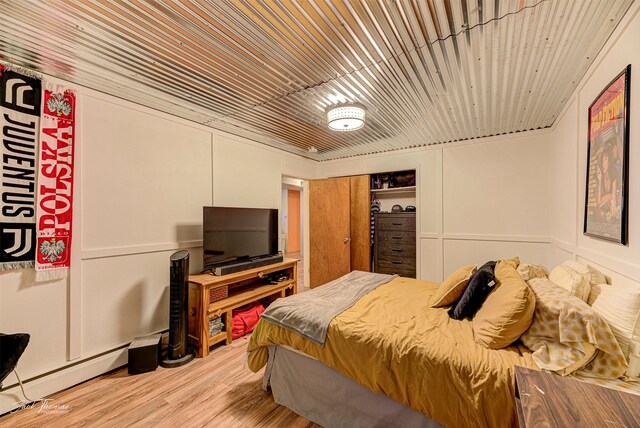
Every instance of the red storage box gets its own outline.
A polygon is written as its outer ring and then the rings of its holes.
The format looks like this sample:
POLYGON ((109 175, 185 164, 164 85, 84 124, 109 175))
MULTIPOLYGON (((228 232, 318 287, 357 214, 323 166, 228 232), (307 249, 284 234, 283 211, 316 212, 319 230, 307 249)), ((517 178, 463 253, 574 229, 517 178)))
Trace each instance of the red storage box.
POLYGON ((236 339, 245 335, 253 331, 260 318, 260 315, 266 310, 259 302, 255 302, 244 307, 233 310, 232 321, 232 339, 236 339))

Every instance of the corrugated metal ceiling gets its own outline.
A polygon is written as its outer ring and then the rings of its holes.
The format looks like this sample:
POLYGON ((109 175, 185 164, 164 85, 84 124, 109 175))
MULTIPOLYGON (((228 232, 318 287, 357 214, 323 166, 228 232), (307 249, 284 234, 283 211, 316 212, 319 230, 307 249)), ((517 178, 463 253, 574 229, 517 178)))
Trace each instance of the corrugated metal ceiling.
POLYGON ((634 0, 462 0, 258 1, 180 0, 170 1, 64 0, 58 1, 0 0, 0 59, 52 75, 194 121, 317 160, 324 160, 542 128, 551 126, 577 84, 634 0), (363 103, 367 110, 367 126, 351 133, 337 133, 326 129, 325 107, 346 101, 363 103), (307 151, 313 145, 319 153, 307 151))

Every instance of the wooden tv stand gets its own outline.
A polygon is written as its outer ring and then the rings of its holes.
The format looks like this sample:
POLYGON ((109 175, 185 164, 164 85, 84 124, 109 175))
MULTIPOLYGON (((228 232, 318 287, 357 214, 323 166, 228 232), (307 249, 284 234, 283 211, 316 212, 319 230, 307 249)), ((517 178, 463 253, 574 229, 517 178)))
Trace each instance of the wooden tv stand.
POLYGON ((297 293, 297 259, 286 259, 282 262, 221 276, 206 273, 189 276, 189 342, 195 346, 198 358, 208 356, 210 346, 225 341, 228 346, 232 341, 232 310, 266 297, 273 296, 283 297, 297 293), (224 330, 220 333, 211 337, 209 333, 209 325, 210 319, 220 315, 224 324, 224 330), (275 272, 286 273, 290 279, 274 284, 268 284, 260 277, 275 272), (210 293, 221 287, 228 287, 228 297, 211 302, 210 293))

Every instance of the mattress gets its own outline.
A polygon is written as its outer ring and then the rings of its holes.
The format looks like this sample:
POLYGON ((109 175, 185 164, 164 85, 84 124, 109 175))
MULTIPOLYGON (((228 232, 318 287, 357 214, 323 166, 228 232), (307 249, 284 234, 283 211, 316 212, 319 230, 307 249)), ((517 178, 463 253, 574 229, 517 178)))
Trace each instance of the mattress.
POLYGON ((514 381, 514 365, 536 368, 530 353, 524 346, 518 344, 499 350, 489 350, 474 342, 471 322, 467 320, 459 321, 450 319, 444 308, 429 308, 431 298, 439 286, 438 283, 406 278, 397 278, 365 295, 354 305, 333 319, 329 327, 325 346, 321 347, 286 329, 261 320, 252 335, 248 347, 248 362, 251 369, 256 372, 267 363, 269 345, 286 345, 316 359, 374 392, 386 395, 446 426, 512 426, 516 424, 514 381))

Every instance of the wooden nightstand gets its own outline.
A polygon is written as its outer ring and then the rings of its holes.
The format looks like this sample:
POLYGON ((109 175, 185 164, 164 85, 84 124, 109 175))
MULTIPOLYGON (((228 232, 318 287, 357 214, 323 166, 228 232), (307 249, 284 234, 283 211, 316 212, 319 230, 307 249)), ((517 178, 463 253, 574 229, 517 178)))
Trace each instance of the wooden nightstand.
POLYGON ((640 427, 640 396, 635 395, 578 381, 574 379, 560 376, 552 373, 539 371, 517 366, 515 370, 516 386, 516 405, 520 427, 640 427))

